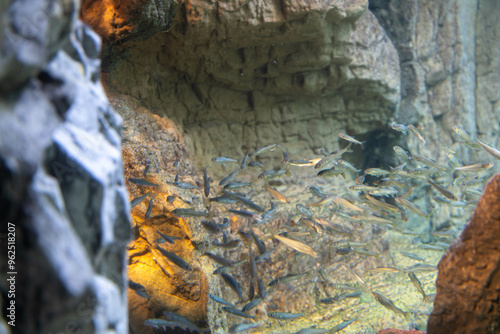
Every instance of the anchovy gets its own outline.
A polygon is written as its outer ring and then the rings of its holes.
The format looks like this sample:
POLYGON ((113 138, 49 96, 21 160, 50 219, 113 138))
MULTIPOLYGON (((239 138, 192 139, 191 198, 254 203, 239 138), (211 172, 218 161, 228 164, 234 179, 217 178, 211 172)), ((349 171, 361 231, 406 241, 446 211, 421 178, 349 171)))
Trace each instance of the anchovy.
POLYGON ((383 306, 392 312, 401 314, 405 316, 408 314, 404 311, 395 306, 393 302, 385 297, 379 293, 375 292, 372 292, 372 295, 375 299, 378 302, 383 306))
POLYGON ((308 186, 307 189, 314 195, 318 197, 324 198, 328 197, 328 194, 324 193, 322 189, 317 187, 312 186, 308 186))
POLYGON ((403 198, 395 198, 396 202, 398 203, 405 208, 410 210, 418 215, 426 217, 427 215, 427 214, 423 212, 417 207, 414 204, 403 198))
POLYGON ((236 239, 233 240, 221 243, 219 243, 214 240, 215 241, 211 244, 214 246, 229 249, 238 247, 240 244, 240 240, 236 239))
POLYGON ((266 249, 265 244, 257 237, 253 231, 250 233, 252 236, 252 237, 256 244, 260 254, 265 254, 267 250, 266 249))
POLYGON ((230 307, 234 308, 237 307, 233 304, 228 302, 222 298, 215 296, 211 294, 207 295, 216 302, 230 307))
POLYGON ((345 199, 341 197, 338 197, 333 200, 336 204, 345 208, 347 208, 353 211, 362 212, 365 210, 357 206, 345 199))
POLYGON ((222 186, 228 184, 240 171, 239 169, 231 173, 220 181, 219 184, 219 186, 222 186))
POLYGON ((249 156, 248 152, 242 160, 240 167, 240 171, 244 171, 246 169, 248 157, 249 157, 249 156))
POLYGON ((204 189, 204 193, 206 197, 209 197, 210 191, 210 180, 207 174, 207 170, 205 167, 203 170, 204 189))
POLYGON ((403 252, 399 252, 403 255, 407 257, 418 261, 425 262, 425 259, 424 259, 420 257, 415 254, 407 252, 401 251, 403 252))
POLYGON ((238 294, 240 301, 242 298, 242 293, 240 284, 230 275, 226 273, 222 272, 221 275, 226 284, 228 284, 233 291, 238 294))
POLYGON ((345 168, 342 166, 336 166, 329 169, 322 170, 317 173, 317 176, 324 177, 335 176, 342 175, 345 180, 345 168))
POLYGON ((500 151, 497 149, 484 143, 479 140, 477 140, 477 143, 488 153, 495 158, 499 160, 500 160, 500 151))
POLYGON ((286 197, 277 190, 268 186, 269 185, 265 185, 265 187, 271 195, 277 199, 278 200, 282 202, 287 203, 287 201, 286 197))
POLYGON ((408 275, 411 281, 418 291, 422 294, 423 298, 424 301, 427 297, 424 291, 421 283, 413 272, 409 272, 408 275))
POLYGON ((270 144, 272 145, 265 146, 258 149, 254 151, 249 154, 250 157, 254 157, 267 152, 270 151, 272 151, 278 147, 280 146, 277 144, 270 144))
POLYGON ((461 166, 454 169, 455 171, 468 172, 477 172, 489 169, 494 165, 491 163, 479 163, 475 164, 466 166, 461 166))
POLYGON ((147 210, 145 214, 145 219, 148 219, 150 217, 152 210, 153 206, 153 202, 154 198, 151 198, 149 202, 149 204, 147 210))
POLYGON ((137 185, 144 186, 154 187, 158 187, 158 185, 147 181, 142 179, 133 178, 129 178, 128 180, 133 183, 137 185))
POLYGON ((203 256, 207 256, 217 263, 221 265, 222 266, 228 267, 232 267, 233 266, 233 262, 226 259, 222 257, 215 254, 209 252, 205 252, 203 255, 203 256))
POLYGON ((262 169, 260 170, 264 169, 264 165, 261 162, 257 161, 252 161, 248 163, 248 166, 251 167, 256 167, 262 169))
POLYGON ((347 327, 355 321, 357 320, 357 318, 353 318, 355 319, 348 320, 341 323, 331 328, 329 331, 330 334, 335 333, 341 330, 346 328, 347 327))
POLYGON ((213 160, 212 161, 220 165, 225 168, 226 167, 225 163, 236 162, 237 162, 237 160, 225 157, 215 157, 211 159, 213 160))
POLYGON ((166 257, 172 262, 181 268, 188 271, 191 271, 192 269, 188 263, 175 254, 169 252, 158 246, 155 247, 166 257))
POLYGON ((278 240, 285 244, 287 246, 296 250, 300 252, 314 257, 318 257, 319 255, 309 246, 301 242, 291 239, 275 234, 274 233, 273 237, 278 240))
POLYGON ((258 178, 266 180, 271 180, 275 178, 281 177, 284 174, 288 174, 288 170, 282 169, 278 170, 269 170, 265 171, 258 175, 258 178))
POLYGON ((242 309, 243 312, 245 312, 249 311, 255 307, 264 300, 261 298, 256 298, 254 299, 245 305, 242 309))
POLYGON ((343 133, 339 133, 341 132, 337 133, 338 136, 343 139, 355 144, 361 145, 365 144, 361 142, 355 139, 355 138, 343 133))
POLYGON ((190 209, 189 209, 178 208, 171 211, 172 214, 178 217, 206 217, 210 214, 208 213, 197 211, 190 209))
POLYGON ((146 193, 148 194, 143 195, 132 200, 130 203, 131 208, 132 208, 138 204, 142 201, 148 196, 150 195, 150 193, 146 193))
POLYGON ((259 321, 260 322, 252 323, 242 323, 236 324, 230 327, 229 329, 229 333, 238 333, 250 330, 251 329, 259 327, 263 324, 259 321))
POLYGON ((232 182, 232 183, 225 184, 223 188, 226 189, 236 189, 244 187, 251 186, 251 183, 247 182, 232 182))
POLYGON ((217 224, 213 222, 205 221, 201 221, 202 226, 212 233, 217 233, 222 231, 226 226, 222 224, 217 224))
POLYGON ((157 233, 162 237, 164 241, 172 244, 174 243, 174 239, 182 239, 179 237, 174 237, 168 236, 164 234, 157 229, 156 228, 157 233))
POLYGON ((261 207, 253 202, 249 200, 244 197, 234 193, 228 191, 224 189, 223 188, 223 193, 235 199, 244 205, 251 208, 252 209, 260 212, 264 212, 265 210, 261 207))
POLYGON ((411 132, 415 134, 415 135, 419 140, 420 141, 424 144, 426 144, 426 142, 425 140, 418 130, 414 126, 410 124, 408 127, 411 132))
POLYGON ((393 149, 395 152, 402 160, 407 161, 409 158, 406 151, 402 148, 398 146, 393 146, 393 149))
POLYGON ((267 314, 272 318, 280 320, 291 320, 296 319, 303 316, 303 313, 294 313, 276 312, 271 312, 267 314))
POLYGON ((305 206, 301 204, 297 204, 296 207, 296 209, 300 212, 303 217, 311 218, 313 215, 305 206))
POLYGON ((449 199, 456 201, 458 200, 456 196, 452 193, 443 187, 435 183, 430 180, 428 180, 429 184, 437 190, 444 196, 449 199))
POLYGON ((342 166, 356 173, 358 173, 362 171, 357 169, 353 166, 353 165, 342 159, 338 159, 338 163, 342 166))
POLYGON ((178 188, 183 189, 194 189, 199 190, 199 187, 196 186, 189 183, 181 182, 174 182, 173 185, 178 188))
POLYGON ((443 170, 443 171, 447 170, 447 168, 443 166, 438 164, 438 163, 431 159, 416 155, 412 155, 412 158, 416 161, 427 166, 438 169, 439 170, 443 170))
POLYGON ((403 133, 403 135, 407 135, 408 127, 407 128, 406 124, 399 124, 395 123, 392 125, 392 129, 399 132, 403 133))
POLYGON ((364 171, 365 174, 376 176, 383 176, 391 174, 389 173, 391 172, 378 168, 369 168, 364 171))
POLYGON ((165 319, 176 322, 183 325, 182 329, 187 330, 189 330, 189 332, 196 333, 203 333, 203 331, 197 326, 192 323, 184 317, 174 312, 166 311, 164 311, 163 314, 165 318, 165 319))

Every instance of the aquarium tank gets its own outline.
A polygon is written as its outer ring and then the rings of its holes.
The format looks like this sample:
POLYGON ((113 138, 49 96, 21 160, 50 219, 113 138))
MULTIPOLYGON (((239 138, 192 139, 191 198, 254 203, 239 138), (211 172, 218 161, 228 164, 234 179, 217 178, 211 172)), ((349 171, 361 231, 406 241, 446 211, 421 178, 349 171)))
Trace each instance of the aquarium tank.
POLYGON ((500 3, 496 0, 279 0, 11 0, 0 3, 0 154, 1 298, 0 333, 279 333, 371 333, 385 334, 500 333, 500 27, 500 3))

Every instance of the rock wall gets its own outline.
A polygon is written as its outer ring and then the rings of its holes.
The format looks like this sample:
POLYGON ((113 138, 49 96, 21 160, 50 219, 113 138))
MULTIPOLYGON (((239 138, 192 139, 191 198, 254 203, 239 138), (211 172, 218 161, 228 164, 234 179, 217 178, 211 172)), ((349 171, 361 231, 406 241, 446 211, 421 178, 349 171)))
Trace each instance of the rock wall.
MULTIPOLYGON (((309 3, 292 1, 274 2, 247 1, 243 3, 190 1, 179 6, 172 28, 146 41, 131 41, 106 47, 115 60, 106 63, 106 86, 109 91, 133 96, 152 112, 172 119, 186 135, 187 147, 199 158, 198 165, 206 165, 211 157, 222 153, 237 156, 264 144, 275 142, 283 143, 294 157, 310 157, 314 148, 323 147, 330 151, 339 147, 338 131, 346 132, 385 146, 380 149, 387 154, 381 165, 395 165, 391 146, 398 144, 414 153, 430 156, 443 163, 448 160, 437 143, 450 146, 466 162, 473 162, 482 156, 461 144, 450 128, 456 124, 494 146, 499 144, 498 77, 493 69, 500 56, 497 45, 487 42, 495 39, 499 25, 492 21, 499 8, 494 0, 470 1, 374 1, 367 1, 309 3), (422 144, 414 137, 403 137, 389 128, 393 120, 422 125, 427 144, 422 144)), ((369 146, 362 157, 353 157, 359 165, 372 166, 377 163, 370 160, 371 150, 369 146)))
POLYGON ((130 234, 128 195, 124 184, 120 144, 121 119, 111 108, 100 83, 100 37, 78 20, 79 2, 70 0, 14 0, 1 3, 0 52, 0 223, 2 235, 1 273, 2 309, 6 321, 11 323, 0 328, 0 332, 27 333, 55 333, 70 332, 91 333, 126 333, 128 329, 125 281, 126 265, 124 253, 130 234), (8 244, 15 247, 15 254, 9 253, 13 262, 6 262, 8 244), (6 307, 14 304, 14 311, 6 311, 6 307))
POLYGON ((428 333, 497 333, 500 329, 500 309, 498 300, 500 289, 500 277, 499 273, 500 261, 500 211, 500 174, 496 174, 488 183, 474 214, 459 238, 450 248, 440 261, 438 278, 436 282, 437 292, 434 305, 434 309, 429 319, 428 328, 428 333))
POLYGON ((363 134, 378 128, 383 128, 399 106, 399 60, 393 45, 375 18, 367 9, 367 1, 316 3, 288 1, 280 2, 248 2, 234 9, 234 3, 191 1, 180 7, 169 33, 160 33, 147 42, 136 41, 113 46, 113 54, 122 54, 124 58, 105 68, 107 88, 110 92, 120 92, 132 96, 153 112, 171 118, 186 134, 188 146, 199 159, 199 164, 205 164, 214 156, 221 153, 240 156, 262 144, 284 143, 292 155, 310 154, 313 147, 325 147, 330 151, 338 146, 337 131, 363 134))

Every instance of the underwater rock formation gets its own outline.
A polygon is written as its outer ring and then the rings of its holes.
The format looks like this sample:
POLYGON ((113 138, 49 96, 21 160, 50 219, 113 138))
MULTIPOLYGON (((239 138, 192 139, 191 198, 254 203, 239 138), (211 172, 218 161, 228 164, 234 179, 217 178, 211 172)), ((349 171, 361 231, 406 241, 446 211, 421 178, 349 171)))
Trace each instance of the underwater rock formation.
POLYGON ((367 10, 367 1, 335 1, 328 3, 284 1, 282 7, 276 2, 244 2, 241 7, 232 8, 236 3, 225 2, 191 1, 180 6, 169 32, 160 33, 147 41, 136 40, 113 45, 108 53, 116 56, 105 68, 107 90, 132 96, 140 101, 147 109, 173 120, 190 139, 187 143, 190 151, 199 158, 197 163, 206 164, 210 158, 222 152, 239 156, 262 144, 276 142, 287 143, 291 154, 310 152, 311 148, 326 146, 329 150, 338 148, 337 131, 363 134, 378 128, 383 128, 398 108, 400 79, 398 55, 391 42, 372 14, 367 10))
POLYGON ((14 305, 14 311, 7 312, 8 332, 25 333, 43 332, 48 333, 74 332, 87 333, 127 333, 126 277, 125 247, 130 238, 129 207, 122 169, 120 131, 123 121, 111 108, 100 83, 100 37, 78 20, 79 0, 2 1, 0 38, 2 43, 0 58, 0 176, 2 189, 0 193, 0 223, 3 241, 14 247, 14 253, 9 253, 10 262, 6 262, 7 250, 2 249, 2 307, 14 305))
POLYGON ((428 326, 428 333, 497 333, 500 329, 500 308, 499 304, 500 280, 500 174, 496 174, 487 184, 475 212, 457 241, 450 247, 441 260, 438 267, 439 271, 436 283, 437 293, 434 304, 434 309, 429 319, 428 326))

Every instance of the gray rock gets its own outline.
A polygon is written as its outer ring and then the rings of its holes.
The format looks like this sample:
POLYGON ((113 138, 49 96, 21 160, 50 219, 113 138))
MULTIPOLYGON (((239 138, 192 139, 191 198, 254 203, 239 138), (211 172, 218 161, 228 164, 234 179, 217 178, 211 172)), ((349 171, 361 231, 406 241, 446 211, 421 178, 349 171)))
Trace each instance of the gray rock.
MULTIPOLYGON (((76 22, 77 2, 41 0, 31 2, 15 0, 8 7, 4 1, 0 5, 0 16, 11 21, 1 25, 0 84, 0 179, 2 186, 0 193, 0 221, 16 225, 16 254, 15 269, 7 270, 7 263, 1 262, 2 272, 17 270, 15 300, 16 306, 15 331, 21 333, 78 331, 82 333, 126 333, 128 329, 125 269, 125 249, 130 237, 129 209, 128 196, 124 185, 120 144, 121 118, 111 109, 99 80, 99 57, 100 39, 84 25, 76 22)), ((1 304, 10 303, 10 297, 1 304)), ((2 292, 7 286, 2 282, 2 292)))

